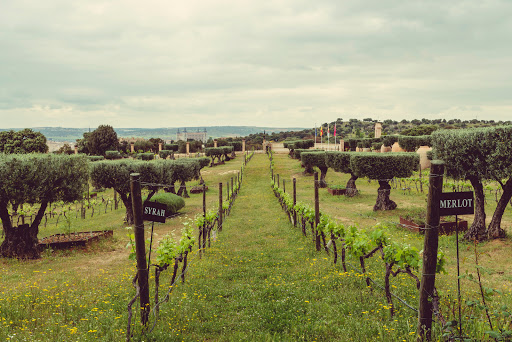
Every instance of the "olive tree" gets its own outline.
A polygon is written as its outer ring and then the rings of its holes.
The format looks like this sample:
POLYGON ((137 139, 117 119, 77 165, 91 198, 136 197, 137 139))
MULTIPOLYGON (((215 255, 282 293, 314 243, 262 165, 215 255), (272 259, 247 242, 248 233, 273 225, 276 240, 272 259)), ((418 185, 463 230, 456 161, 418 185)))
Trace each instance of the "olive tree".
POLYGON ((207 147, 205 150, 205 154, 206 156, 211 158, 211 162, 210 167, 212 167, 215 165, 215 161, 216 159, 218 163, 221 163, 221 160, 224 155, 224 151, 222 147, 207 147))
POLYGON ((374 211, 381 210, 394 210, 397 204, 389 198, 391 187, 388 182, 395 178, 401 178, 410 177, 417 168, 419 161, 419 154, 403 152, 401 153, 388 153, 384 154, 368 153, 352 153, 350 160, 350 169, 359 177, 366 177, 372 180, 377 180, 379 184, 377 199, 373 209, 374 211))
POLYGON ((168 190, 173 193, 175 193, 180 196, 189 197, 186 186, 186 182, 199 179, 201 176, 200 170, 209 164, 209 159, 205 157, 200 158, 186 158, 180 159, 173 161, 167 161, 168 165, 167 167, 171 168, 172 172, 172 176, 168 182, 169 185, 168 190), (178 193, 175 192, 175 185, 176 181, 180 183, 178 193))
POLYGON ((337 172, 346 173, 351 175, 350 179, 347 182, 345 195, 349 197, 353 197, 357 194, 356 181, 358 177, 352 170, 350 167, 350 158, 353 153, 349 152, 344 152, 330 151, 326 153, 325 158, 325 162, 327 166, 337 172))
POLYGON ((69 202, 81 199, 86 188, 88 177, 87 159, 81 156, 26 154, 28 155, 12 155, 0 154, 0 214, 5 238, 0 247, 0 255, 4 257, 24 259, 32 259, 41 257, 38 247, 38 237, 39 226, 49 203, 59 201, 69 202), (16 213, 18 206, 25 204, 39 204, 36 216, 30 225, 24 224, 14 228, 10 218, 9 210, 16 213))
POLYGON ((439 130, 432 134, 433 159, 444 159, 447 174, 455 179, 464 179, 470 181, 473 187, 475 195, 475 213, 474 220, 464 237, 471 240, 475 239, 479 241, 489 238, 503 237, 505 233, 501 226, 502 216, 512 195, 512 144, 512 126, 504 126, 500 127, 453 130, 439 130), (492 180, 499 183, 503 191, 489 226, 486 229, 485 198, 483 184, 485 180, 492 180))
POLYGON ((289 149, 289 156, 293 158, 294 156, 294 150, 297 149, 308 149, 312 147, 314 147, 315 143, 313 139, 308 139, 304 140, 299 140, 287 141, 283 142, 283 147, 289 149))
MULTIPOLYGON (((139 173, 140 177, 141 183, 162 184, 162 176, 164 172, 162 169, 163 164, 159 163, 134 160, 117 160, 115 161, 100 161, 90 164, 90 175, 93 185, 97 187, 112 188, 118 193, 126 209, 125 221, 129 224, 133 224, 133 215, 130 190, 130 173, 139 173)), ((150 188, 150 186, 141 184, 141 188, 150 188)))
POLYGON ((432 142, 432 139, 430 135, 416 136, 406 136, 402 135, 398 137, 398 142, 400 146, 400 147, 409 152, 413 152, 417 150, 419 147, 424 146, 431 146, 432 142))
POLYGON ((319 187, 324 188, 328 186, 325 180, 328 168, 325 162, 325 151, 318 151, 316 152, 305 152, 301 153, 301 160, 306 169, 304 173, 312 173, 307 171, 312 171, 313 167, 317 167, 321 172, 319 183, 319 187))

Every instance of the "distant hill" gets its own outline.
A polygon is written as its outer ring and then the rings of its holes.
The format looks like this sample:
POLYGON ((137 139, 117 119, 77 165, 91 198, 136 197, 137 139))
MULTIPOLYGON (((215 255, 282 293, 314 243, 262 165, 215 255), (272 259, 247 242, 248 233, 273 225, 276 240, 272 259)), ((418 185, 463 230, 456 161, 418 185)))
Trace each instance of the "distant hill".
MULTIPOLYGON (((286 128, 266 127, 244 126, 211 126, 209 127, 190 127, 170 128, 114 128, 119 137, 134 137, 171 139, 175 140, 178 129, 182 132, 184 128, 189 132, 194 132, 207 130, 208 137, 218 138, 221 137, 241 137, 264 132, 269 133, 273 133, 303 130, 305 128, 292 127, 286 128)), ((57 141, 66 141, 73 142, 77 139, 82 138, 84 132, 88 132, 90 128, 76 128, 54 127, 33 127, 32 130, 41 132, 48 140, 57 141)), ((12 128, 8 129, 0 129, 0 131, 12 130, 21 130, 21 128, 12 128)), ((91 131, 97 127, 91 127, 91 131)))

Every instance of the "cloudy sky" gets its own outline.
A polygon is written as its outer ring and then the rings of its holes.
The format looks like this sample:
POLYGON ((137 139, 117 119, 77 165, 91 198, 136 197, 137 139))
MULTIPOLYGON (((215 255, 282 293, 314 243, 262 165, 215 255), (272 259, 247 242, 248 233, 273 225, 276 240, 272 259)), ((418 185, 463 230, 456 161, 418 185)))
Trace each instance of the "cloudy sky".
POLYGON ((89 0, 85 1, 51 0, 42 1, 1 0, 0 8, 0 128, 41 126, 94 127, 100 124, 109 124, 115 127, 168 127, 226 125, 286 126, 307 127, 341 118, 407 119, 418 118, 445 118, 510 120, 512 116, 512 1, 506 0, 353 1, 337 0, 258 0, 164 0, 89 0))

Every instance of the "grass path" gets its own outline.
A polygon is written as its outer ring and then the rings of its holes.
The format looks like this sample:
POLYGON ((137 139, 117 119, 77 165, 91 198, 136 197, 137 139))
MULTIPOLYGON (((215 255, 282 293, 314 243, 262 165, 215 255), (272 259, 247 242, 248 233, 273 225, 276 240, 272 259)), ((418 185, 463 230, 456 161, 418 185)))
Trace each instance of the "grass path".
POLYGON ((161 319, 155 332, 150 335, 152 340, 221 341, 368 341, 379 340, 400 341, 413 339, 416 320, 415 313, 402 309, 393 321, 389 317, 384 297, 379 293, 373 294, 365 288, 361 277, 351 272, 345 273, 335 266, 325 253, 316 252, 312 243, 288 222, 270 188, 267 157, 258 154, 247 167, 241 191, 225 224, 224 229, 202 260, 195 260, 189 270, 187 284, 177 287, 171 298, 171 302, 162 308, 161 319))

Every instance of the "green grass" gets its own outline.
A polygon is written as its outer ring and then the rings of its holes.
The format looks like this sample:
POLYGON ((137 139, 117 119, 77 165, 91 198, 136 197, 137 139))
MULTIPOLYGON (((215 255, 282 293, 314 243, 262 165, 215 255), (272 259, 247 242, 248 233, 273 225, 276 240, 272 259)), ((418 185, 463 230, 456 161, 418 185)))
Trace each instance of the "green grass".
MULTIPOLYGON (((201 260, 195 250, 191 255, 186 282, 173 289, 169 302, 162 305, 159 320, 151 333, 142 337, 143 341, 351 341, 414 341, 417 320, 416 313, 394 300, 398 313, 391 320, 383 292, 377 288, 368 290, 362 276, 352 271, 344 273, 325 252, 316 252, 310 236, 303 237, 299 229, 291 226, 271 190, 268 157, 257 154, 246 168, 243 185, 230 215, 226 220, 223 230, 201 260)), ((45 253, 40 260, 20 262, 0 258, 0 339, 18 341, 121 341, 125 339, 127 316, 126 307, 134 292, 131 282, 136 266, 128 258, 129 251, 125 248, 131 228, 123 224, 124 208, 73 222, 73 229, 97 230, 106 227, 114 228, 114 239, 105 241, 87 250, 45 253)), ((362 229, 369 229, 378 222, 398 222, 398 216, 412 207, 425 207, 425 195, 392 190, 390 197, 398 203, 398 209, 391 212, 372 212, 378 184, 361 179, 356 183, 362 194, 354 198, 332 196, 323 188, 320 192, 321 210, 346 224, 356 224, 362 229)), ((482 266, 502 272, 484 276, 485 285, 500 289, 504 293, 492 302, 511 304, 512 270, 508 256, 510 241, 506 239, 480 244, 479 250, 486 253, 481 258, 482 266)), ((283 155, 276 155, 276 170, 286 182, 287 193, 292 189, 292 176, 297 178, 298 200, 313 205, 313 178, 301 174, 300 163, 283 155)), ((202 175, 209 188, 206 198, 208 210, 218 206, 218 183, 222 181, 226 199, 226 183, 240 168, 244 158, 238 158, 223 165, 203 169, 202 175)), ((456 289, 454 236, 440 238, 440 247, 446 252, 448 274, 439 276, 436 281, 443 296, 445 310, 456 289)), ((156 241, 166 234, 179 235, 183 220, 202 212, 202 193, 188 197, 182 216, 155 225, 156 241)), ((394 291, 415 306, 418 293, 409 278, 391 279, 394 291)), ((389 224, 388 233, 393 239, 408 243, 422 250, 423 237, 389 224)), ((461 244, 462 269, 475 273, 471 245, 461 244)), ((377 280, 382 279, 382 264, 375 260, 368 263, 369 273, 377 280)), ((348 176, 328 171, 327 182, 345 185, 348 176)), ((484 319, 470 327, 471 335, 479 339, 486 328, 484 319)), ((463 283, 463 298, 475 298, 477 288, 467 281, 463 283)), ((166 291, 170 281, 170 270, 162 274, 160 292, 166 291)), ((138 309, 134 308, 135 341, 140 335, 138 309)), ((40 232, 49 234, 62 231, 60 223, 40 232)), ((509 228, 512 220, 509 209, 503 223, 509 228)), ((435 324, 435 332, 438 337, 440 327, 435 324)))

